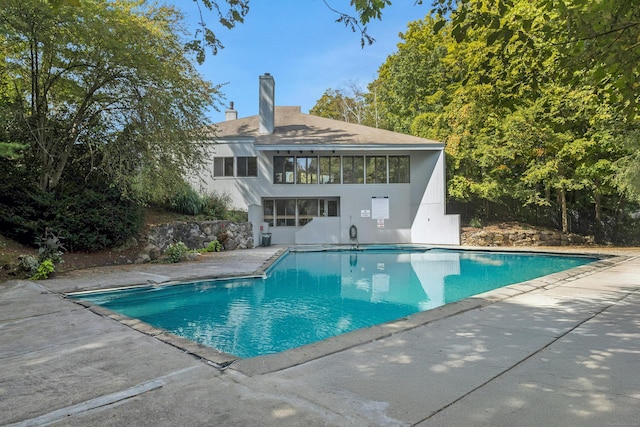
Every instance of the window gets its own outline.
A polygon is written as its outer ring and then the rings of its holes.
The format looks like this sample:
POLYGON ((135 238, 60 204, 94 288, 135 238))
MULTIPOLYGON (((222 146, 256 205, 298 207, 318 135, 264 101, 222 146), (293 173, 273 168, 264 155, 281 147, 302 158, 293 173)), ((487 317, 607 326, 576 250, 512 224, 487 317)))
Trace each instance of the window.
POLYGON ((276 214, 275 212, 276 220, 276 226, 296 226, 296 199, 275 199, 276 214))
POLYGON ((263 203, 263 213, 264 211, 263 217, 263 221, 268 223, 270 227, 274 227, 274 219, 275 207, 274 209, 275 201, 273 200, 264 200, 263 203))
POLYGON ((339 198, 318 199, 314 198, 303 198, 299 199, 263 199, 263 219, 271 226, 303 226, 318 216, 325 216, 334 217, 339 216, 339 198))
POLYGON ((389 183, 409 183, 410 179, 409 156, 389 156, 389 183))
POLYGON ((318 167, 318 157, 297 157, 296 162, 296 183, 301 184, 314 184, 318 183, 317 179, 318 167))
POLYGON ((215 157, 214 160, 214 177, 223 177, 234 176, 234 157, 215 157))
POLYGON ((343 184, 360 184, 364 183, 364 156, 343 156, 343 184))
POLYGON ((306 224, 310 221, 315 217, 319 216, 318 207, 318 199, 297 199, 298 207, 298 225, 302 226, 306 224))
MULTIPOLYGON (((377 183, 381 184, 392 183, 410 183, 410 159, 409 155, 397 156, 374 155, 368 156, 273 156, 273 182, 284 184, 350 184, 377 183)), ((238 176, 257 176, 257 166, 254 158, 248 158, 238 157, 238 176), (253 169, 253 175, 244 175, 245 167, 248 172, 253 169), (246 168, 243 163, 245 158, 247 163, 246 168), (254 162, 252 167, 248 162, 254 162)))
POLYGON ((273 164, 274 168, 273 183, 279 183, 294 184, 294 156, 274 156, 273 164))
POLYGON ((319 183, 324 184, 337 184, 341 183, 341 160, 339 156, 322 156, 318 159, 320 160, 320 164, 319 183))
POLYGON ((257 170, 257 157, 237 157, 237 177, 258 177, 257 170))
POLYGON ((367 183, 387 183, 387 161, 386 156, 367 156, 366 161, 366 173, 367 183))

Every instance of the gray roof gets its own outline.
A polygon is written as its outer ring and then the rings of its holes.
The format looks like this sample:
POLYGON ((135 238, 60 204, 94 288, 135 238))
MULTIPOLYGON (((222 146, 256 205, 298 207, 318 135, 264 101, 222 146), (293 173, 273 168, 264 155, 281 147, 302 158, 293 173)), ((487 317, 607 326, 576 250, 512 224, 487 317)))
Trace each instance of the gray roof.
POLYGON ((445 145, 440 142, 380 129, 302 113, 300 106, 289 106, 279 107, 275 106, 275 126, 273 134, 258 134, 259 120, 259 115, 216 123, 216 139, 226 139, 253 138, 255 147, 271 148, 289 146, 299 147, 304 146, 324 147, 339 146, 387 146, 407 146, 407 148, 441 148, 445 145))

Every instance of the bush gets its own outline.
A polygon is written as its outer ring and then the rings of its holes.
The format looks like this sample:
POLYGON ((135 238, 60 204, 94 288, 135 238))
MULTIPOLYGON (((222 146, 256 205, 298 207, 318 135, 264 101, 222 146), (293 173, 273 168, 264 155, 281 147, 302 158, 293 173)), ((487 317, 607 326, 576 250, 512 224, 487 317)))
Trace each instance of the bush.
POLYGON ((226 214, 224 219, 234 222, 248 222, 248 213, 247 211, 237 210, 229 210, 226 214))
POLYGON ((54 218, 53 195, 42 192, 37 188, 22 180, 0 180, 0 228, 4 236, 8 237, 24 245, 34 246, 38 237, 44 235, 48 224, 54 218))
POLYGON ((217 252, 221 251, 222 247, 222 244, 217 240, 212 240, 207 246, 207 247, 201 249, 200 252, 217 252))
POLYGON ((124 199, 117 190, 108 188, 106 184, 92 188, 74 186, 61 189, 55 194, 43 192, 27 180, 15 178, 0 182, 0 227, 4 235, 26 245, 35 246, 39 243, 38 239, 49 231, 53 232, 59 238, 64 238, 68 250, 76 251, 81 250, 94 251, 116 246, 122 243, 139 231, 144 217, 141 207, 129 200, 124 199))
POLYGON ((63 236, 69 250, 82 250, 95 251, 117 246, 125 242, 128 238, 136 235, 142 226, 144 215, 142 208, 134 202, 124 199, 115 189, 107 189, 103 192, 90 189, 83 189, 74 193, 63 195, 56 203, 56 216, 50 227, 63 236))
POLYGON ((469 221, 469 226, 475 228, 481 228, 482 226, 482 222, 479 218, 475 217, 469 221))
POLYGON ((37 272, 39 265, 40 267, 40 262, 37 257, 29 255, 18 256, 18 271, 26 273, 28 276, 32 276, 37 272))
POLYGON ((225 193, 221 194, 214 192, 204 198, 204 204, 203 213, 208 220, 220 220, 225 219, 228 211, 231 200, 231 196, 225 193))
POLYGON ((169 204, 172 210, 178 213, 190 215, 198 215, 203 213, 206 203, 200 195, 189 185, 186 183, 182 190, 178 192, 173 200, 169 204))
POLYGON ((34 275, 30 277, 30 280, 38 280, 47 279, 55 270, 54 262, 50 259, 46 259, 40 263, 34 275))
POLYGON ((176 242, 178 243, 171 244, 165 249, 164 253, 167 257, 168 262, 173 263, 178 263, 184 261, 186 257, 189 250, 186 245, 182 242, 176 242))
POLYGON ((36 242, 38 246, 38 258, 41 263, 45 260, 50 260, 54 263, 58 263, 62 261, 61 257, 65 248, 60 240, 60 238, 48 230, 45 233, 44 237, 40 238, 36 242))

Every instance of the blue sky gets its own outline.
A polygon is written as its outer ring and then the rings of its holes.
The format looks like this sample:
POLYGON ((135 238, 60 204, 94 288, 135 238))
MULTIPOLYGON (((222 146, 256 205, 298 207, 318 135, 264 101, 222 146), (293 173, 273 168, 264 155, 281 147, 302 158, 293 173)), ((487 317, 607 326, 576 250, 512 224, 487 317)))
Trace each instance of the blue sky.
MULTIPOLYGON (((384 9, 382 21, 369 22, 368 31, 377 41, 372 45, 361 49, 359 33, 354 33, 342 24, 335 22, 337 16, 329 10, 322 0, 283 0, 277 1, 255 0, 250 3, 250 11, 244 23, 231 30, 218 26, 210 26, 226 47, 214 56, 208 52, 206 62, 198 68, 204 77, 215 84, 227 83, 221 88, 226 97, 225 106, 232 100, 240 118, 258 114, 258 77, 267 72, 274 76, 276 84, 276 106, 302 106, 302 112, 307 113, 328 88, 337 89, 345 88, 354 83, 365 89, 367 84, 376 78, 378 67, 394 52, 400 39, 398 34, 406 31, 408 22, 424 18, 431 7, 427 5, 414 5, 414 0, 395 0, 392 5, 384 9)), ((175 1, 185 13, 188 22, 197 22, 196 9, 190 0, 175 1)), ((348 0, 327 0, 334 9, 352 13, 348 0)), ((224 111, 211 111, 210 117, 213 122, 224 121, 224 111)))

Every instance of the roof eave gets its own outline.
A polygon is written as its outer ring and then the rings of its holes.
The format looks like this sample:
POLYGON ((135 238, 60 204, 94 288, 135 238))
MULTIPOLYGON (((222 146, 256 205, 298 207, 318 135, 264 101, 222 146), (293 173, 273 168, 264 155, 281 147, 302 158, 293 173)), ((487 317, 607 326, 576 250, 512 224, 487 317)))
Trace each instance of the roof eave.
POLYGON ((394 150, 417 151, 438 151, 444 149, 444 143, 431 143, 427 144, 321 144, 255 144, 256 151, 302 151, 352 151, 356 150, 363 151, 385 151, 394 150))

